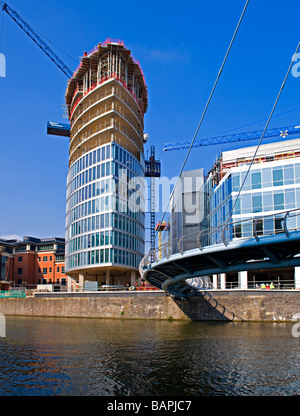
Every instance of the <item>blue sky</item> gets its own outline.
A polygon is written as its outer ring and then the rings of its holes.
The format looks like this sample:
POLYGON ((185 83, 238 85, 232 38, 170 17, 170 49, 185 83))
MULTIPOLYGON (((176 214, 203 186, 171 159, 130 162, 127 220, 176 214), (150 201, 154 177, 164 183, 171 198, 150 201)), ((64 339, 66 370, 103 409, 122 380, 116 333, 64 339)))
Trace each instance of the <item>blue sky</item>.
MULTIPOLYGON (((145 130, 149 135, 148 149, 155 143, 156 152, 162 163, 162 174, 171 178, 179 173, 187 151, 163 152, 164 143, 192 139, 246 0, 187 1, 183 3, 178 1, 151 2, 127 1, 102 2, 98 1, 59 0, 11 0, 7 4, 15 10, 36 30, 68 54, 48 43, 72 70, 76 68, 83 53, 109 37, 122 39, 142 66, 149 93, 149 107, 145 117, 145 130)), ((0 52, 6 56, 6 77, 0 78, 0 137, 1 141, 0 160, 1 190, 0 217, 0 235, 30 235, 39 237, 64 236, 66 179, 68 164, 68 139, 46 135, 47 120, 64 122, 64 100, 67 78, 16 24, 6 13, 0 12, 0 52)), ((300 5, 297 0, 251 0, 197 138, 216 135, 240 127, 241 132, 264 128, 264 121, 245 127, 241 127, 268 117, 299 40, 299 25, 300 5)), ((300 79, 290 75, 270 126, 287 126, 300 123, 299 110, 300 79)), ((208 147, 193 150, 185 169, 203 168, 207 171, 221 150, 229 150, 238 146, 234 144, 208 147)), ((256 144, 252 141, 241 144, 247 146, 256 144)))

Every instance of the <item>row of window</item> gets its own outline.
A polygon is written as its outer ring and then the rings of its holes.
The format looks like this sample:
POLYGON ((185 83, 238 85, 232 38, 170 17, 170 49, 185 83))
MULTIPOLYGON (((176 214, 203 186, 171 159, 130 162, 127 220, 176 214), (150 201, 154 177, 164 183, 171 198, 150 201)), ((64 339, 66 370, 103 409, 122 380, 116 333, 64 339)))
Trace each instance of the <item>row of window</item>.
POLYGON ((254 192, 249 194, 242 194, 238 199, 235 206, 234 213, 236 215, 240 214, 255 213, 269 211, 284 210, 288 210, 293 209, 300 206, 300 187, 294 189, 291 188, 280 191, 254 192))
MULTIPOLYGON (((89 183, 111 175, 117 178, 123 178, 126 182, 131 180, 131 184, 133 178, 138 177, 130 170, 128 166, 124 166, 114 161, 110 161, 108 162, 102 163, 95 166, 84 171, 78 175, 68 184, 67 191, 67 199, 69 199, 70 195, 75 191, 81 187, 89 183)), ((116 186, 115 182, 110 187, 111 191, 115 191, 116 186)), ((144 176, 137 176, 142 177, 144 176)))
POLYGON ((117 161, 118 161, 135 173, 136 176, 144 176, 144 160, 141 165, 131 154, 121 147, 113 143, 111 144, 102 146, 97 149, 90 152, 78 159, 71 167, 68 174, 67 179, 67 183, 70 184, 72 180, 76 179, 76 175, 83 171, 90 166, 98 164, 112 158, 117 161))
MULTIPOLYGON (((49 267, 49 269, 47 268, 42 268, 42 271, 41 268, 38 268, 38 273, 44 273, 42 274, 52 273, 52 267, 49 267)), ((56 272, 60 273, 58 272, 64 273, 65 271, 65 267, 63 266, 62 265, 61 270, 59 266, 57 266, 56 271, 56 272)), ((24 274, 23 273, 23 269, 22 268, 18 268, 17 270, 17 274, 20 275, 24 274)))
POLYGON ((50 284, 54 283, 58 284, 65 285, 67 284, 66 279, 67 278, 56 279, 56 282, 52 282, 52 279, 43 278, 42 280, 40 279, 38 279, 38 284, 50 284))
MULTIPOLYGON (((284 232, 284 215, 276 215, 268 217, 262 219, 258 219, 256 222, 255 219, 247 220, 240 223, 234 223, 234 225, 228 228, 227 233, 227 237, 234 238, 241 238, 252 237, 256 234, 258 236, 267 235, 271 235, 284 232)), ((288 217, 287 222, 287 229, 290 230, 299 228, 300 224, 300 219, 297 215, 288 217)))
MULTIPOLYGON (((48 256, 38 257, 38 261, 40 262, 43 261, 43 262, 52 261, 52 255, 50 255, 48 261, 48 256)), ((59 255, 61 256, 56 256, 56 261, 63 260, 64 260, 64 255, 59 255)), ((23 261, 23 257, 22 256, 18 256, 18 262, 22 262, 23 261)))
MULTIPOLYGON (((34 251, 53 251, 54 249, 54 245, 52 244, 50 245, 37 245, 39 246, 29 245, 30 246, 25 245, 19 246, 15 248, 16 253, 17 252, 24 251, 29 251, 27 250, 34 251)), ((56 244, 56 250, 62 250, 64 249, 64 245, 62 244, 56 244)))
POLYGON ((107 249, 99 249, 87 251, 67 256, 66 261, 66 267, 68 270, 73 268, 91 265, 99 265, 109 263, 124 265, 137 268, 142 260, 142 256, 132 252, 113 248, 111 249, 105 248, 107 249))
POLYGON ((145 185, 135 178, 131 178, 129 183, 127 179, 127 175, 125 175, 125 180, 121 181, 117 178, 109 178, 98 181, 85 186, 76 191, 68 198, 66 206, 66 212, 67 212, 76 205, 84 201, 97 196, 106 194, 110 193, 114 193, 120 197, 128 198, 135 199, 135 203, 139 205, 144 202, 144 198, 142 190, 145 185), (134 193, 136 194, 132 197, 130 196, 134 193))
POLYGON ((106 213, 88 217, 76 222, 69 226, 66 231, 67 239, 89 232, 93 231, 97 231, 102 229, 114 227, 132 234, 139 238, 144 239, 145 232, 144 227, 137 222, 131 219, 126 216, 119 213, 106 213))
POLYGON ((217 208, 210 216, 211 220, 210 226, 215 227, 225 222, 227 219, 233 205, 234 203, 233 215, 250 214, 271 211, 276 211, 291 210, 300 206, 300 187, 294 189, 291 188, 280 191, 254 192, 252 193, 242 193, 236 201, 234 195, 217 208))
POLYGON ((95 233, 88 234, 81 237, 75 238, 67 242, 66 249, 67 254, 85 249, 103 246, 112 245, 129 248, 134 251, 140 253, 144 253, 144 242, 130 235, 118 231, 108 230, 95 233))
MULTIPOLYGON (((243 186, 243 191, 262 188, 282 186, 295 184, 300 182, 300 163, 292 163, 282 166, 270 167, 258 169, 254 169, 247 177, 245 182, 243 186)), ((238 191, 240 187, 244 180, 246 174, 246 170, 245 172, 232 173, 233 179, 233 191, 238 191)))
POLYGON ((102 212, 107 211, 113 211, 121 212, 138 221, 142 224, 144 223, 144 212, 137 209, 137 205, 127 200, 123 201, 116 197, 111 195, 107 195, 109 196, 100 197, 90 200, 79 205, 70 210, 66 217, 66 226, 67 226, 79 219, 88 216, 102 212))

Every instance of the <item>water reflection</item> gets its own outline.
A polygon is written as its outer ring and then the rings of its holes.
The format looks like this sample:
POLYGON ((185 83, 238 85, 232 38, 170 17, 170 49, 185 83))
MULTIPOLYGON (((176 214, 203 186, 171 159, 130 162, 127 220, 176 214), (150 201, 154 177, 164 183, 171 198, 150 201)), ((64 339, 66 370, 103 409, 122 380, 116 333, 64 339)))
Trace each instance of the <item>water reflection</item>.
POLYGON ((108 320, 92 319, 7 317, 7 338, 0 338, 0 395, 100 395, 105 396, 122 395, 172 395, 176 396, 191 395, 295 395, 300 393, 299 375, 299 338, 294 338, 291 333, 292 323, 230 323, 174 322, 134 320, 108 320))

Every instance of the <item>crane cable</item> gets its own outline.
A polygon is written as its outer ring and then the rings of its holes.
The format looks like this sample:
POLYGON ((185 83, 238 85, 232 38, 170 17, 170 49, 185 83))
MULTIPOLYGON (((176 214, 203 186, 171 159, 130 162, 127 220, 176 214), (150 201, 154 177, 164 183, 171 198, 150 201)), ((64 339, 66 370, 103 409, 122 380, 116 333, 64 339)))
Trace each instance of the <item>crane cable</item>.
MULTIPOLYGON (((239 20, 228 48, 225 56, 212 89, 205 107, 199 123, 193 138, 182 166, 175 185, 170 195, 169 201, 161 221, 163 221, 171 200, 175 191, 177 185, 182 173, 185 166, 190 153, 199 130, 204 118, 213 95, 218 82, 226 62, 233 43, 237 34, 239 28, 243 18, 249 2, 249 0, 247 0, 239 20)), ((148 253, 150 255, 151 246, 148 253)), ((156 239, 157 233, 156 231, 155 237, 156 239)))
MULTIPOLYGON (((274 104, 264 129, 258 144, 257 145, 255 152, 249 165, 249 167, 247 171, 241 186, 236 197, 233 205, 227 219, 223 229, 224 230, 228 223, 236 204, 241 192, 247 178, 252 165, 253 165, 255 159, 260 146, 271 119, 276 107, 284 87, 292 66, 293 66, 294 62, 292 59, 280 89, 274 104)), ((298 51, 300 46, 300 42, 299 42, 296 49, 294 56, 296 55, 298 51)))
MULTIPOLYGON (((2 13, 1 19, 0 34, 0 53, 2 50, 3 34, 4 24, 4 13, 2 13)), ((2 5, 0 2, 0 12, 1 10, 1 5, 2 5)))

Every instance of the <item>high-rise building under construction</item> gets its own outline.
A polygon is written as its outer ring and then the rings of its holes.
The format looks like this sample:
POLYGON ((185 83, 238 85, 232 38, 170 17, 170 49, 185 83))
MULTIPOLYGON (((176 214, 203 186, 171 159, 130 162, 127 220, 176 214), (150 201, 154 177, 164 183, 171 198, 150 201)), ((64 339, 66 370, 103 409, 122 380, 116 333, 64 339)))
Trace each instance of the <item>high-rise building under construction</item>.
POLYGON ((137 278, 138 267, 144 253, 145 227, 144 213, 142 209, 144 197, 142 188, 131 189, 130 183, 136 178, 145 177, 144 144, 144 114, 148 106, 147 89, 141 67, 121 41, 108 40, 96 46, 90 53, 84 53, 79 66, 68 83, 66 94, 66 102, 71 128, 69 154, 69 170, 67 178, 66 233, 66 273, 77 280, 81 286, 84 280, 95 281, 99 284, 133 284, 137 278))

